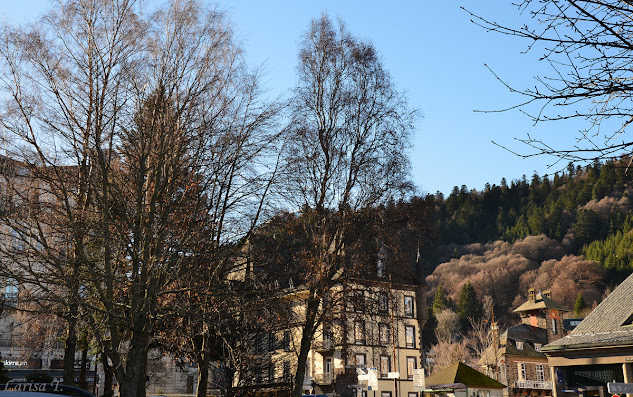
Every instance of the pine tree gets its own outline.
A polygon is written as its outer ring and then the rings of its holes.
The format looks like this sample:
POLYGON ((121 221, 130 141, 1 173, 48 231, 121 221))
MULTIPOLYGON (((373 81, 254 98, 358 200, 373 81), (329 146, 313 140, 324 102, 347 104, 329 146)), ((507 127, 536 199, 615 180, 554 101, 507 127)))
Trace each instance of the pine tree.
POLYGON ((587 305, 583 297, 581 292, 579 292, 574 306, 574 314, 577 318, 581 316, 583 311, 587 308, 587 305))
POLYGON ((472 284, 469 281, 462 286, 458 303, 458 314, 463 325, 466 325, 470 319, 477 320, 481 318, 483 313, 482 305, 477 296, 472 284))
POLYGON ((447 308, 448 306, 448 300, 445 292, 441 284, 439 284, 433 299, 432 309, 434 313, 438 313, 443 309, 447 308))

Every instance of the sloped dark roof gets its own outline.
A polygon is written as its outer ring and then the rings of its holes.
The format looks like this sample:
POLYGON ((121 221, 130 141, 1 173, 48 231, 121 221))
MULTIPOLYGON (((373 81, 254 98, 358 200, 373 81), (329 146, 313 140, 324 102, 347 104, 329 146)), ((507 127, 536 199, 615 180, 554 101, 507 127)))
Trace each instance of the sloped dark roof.
POLYGON ((426 378, 426 384, 427 388, 444 385, 458 384, 460 383, 468 387, 491 388, 505 388, 505 385, 493 379, 461 362, 457 362, 433 375, 426 378))
POLYGON ((520 312, 536 310, 543 309, 552 309, 564 311, 571 311, 550 298, 546 297, 540 293, 537 294, 534 302, 528 301, 524 303, 516 309, 515 308, 514 312, 520 312))
POLYGON ((545 346, 542 350, 551 351, 592 347, 602 347, 628 345, 633 345, 633 326, 630 322, 633 318, 633 273, 623 282, 580 323, 570 334, 545 346))
POLYGON ((529 357, 545 357, 545 355, 535 349, 534 344, 539 344, 543 346, 547 344, 547 330, 545 329, 525 324, 521 324, 510 328, 506 331, 505 354, 529 357), (515 342, 523 342, 524 344, 522 350, 518 349, 515 342), (508 339, 513 342, 508 344, 508 339))
MULTIPOLYGON (((534 346, 537 343, 543 346, 547 343, 547 331, 542 328, 536 327, 526 324, 521 324, 509 328, 499 336, 499 345, 496 352, 497 356, 510 355, 526 357, 542 358, 546 358, 544 354, 536 350, 534 346), (519 350, 516 345, 516 341, 524 342, 523 349, 519 350)), ((492 360, 495 355, 494 346, 490 345, 482 354, 480 362, 482 364, 492 360)))

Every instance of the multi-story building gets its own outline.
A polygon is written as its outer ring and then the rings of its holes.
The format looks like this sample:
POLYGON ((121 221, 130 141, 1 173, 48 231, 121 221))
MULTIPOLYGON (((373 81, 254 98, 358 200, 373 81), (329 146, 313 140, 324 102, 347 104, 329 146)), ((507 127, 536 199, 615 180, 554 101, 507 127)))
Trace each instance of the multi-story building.
MULTIPOLYGON (((332 305, 318 327, 308 355, 304 383, 304 393, 349 396, 366 396, 369 389, 381 397, 394 397, 399 396, 418 397, 418 392, 414 390, 413 377, 421 366, 420 343, 420 330, 423 312, 416 305, 416 294, 420 293, 415 286, 391 283, 386 281, 346 280, 332 288, 325 304, 332 305)), ((302 334, 301 321, 291 322, 268 334, 255 336, 256 349, 266 358, 255 364, 259 371, 251 375, 249 390, 261 392, 273 392, 277 395, 288 395, 292 388, 302 334)), ((294 317, 300 319, 303 313, 306 291, 300 287, 288 290, 286 297, 294 317)))
POLYGON ((511 327, 498 336, 497 345, 490 346, 482 356, 480 364, 484 366, 490 376, 507 385, 507 389, 504 395, 511 397, 525 396, 536 397, 543 397, 552 396, 552 383, 549 375, 550 371, 547 358, 541 349, 545 345, 564 336, 565 331, 563 327, 563 313, 569 310, 553 300, 549 291, 538 293, 533 288, 528 291, 528 300, 513 311, 519 314, 522 320, 522 324, 511 327))
MULTIPOLYGON (((64 347, 62 342, 65 330, 63 321, 57 315, 55 306, 44 299, 40 300, 41 306, 36 306, 37 298, 33 288, 26 288, 24 284, 19 282, 20 270, 26 268, 39 272, 42 264, 39 260, 42 254, 44 238, 50 244, 58 241, 51 232, 53 222, 31 222, 36 215, 49 214, 51 205, 54 201, 53 196, 43 183, 32 175, 33 168, 23 163, 4 156, 0 156, 0 245, 0 330, 0 355, 12 379, 22 379, 31 374, 36 373, 44 374, 55 379, 62 379, 64 347)), ((76 365, 76 380, 85 382, 84 387, 94 387, 95 360, 91 355, 82 356, 82 352, 77 352, 75 357, 76 365)), ((50 246, 49 253, 62 246, 50 246)), ((31 282, 31 286, 37 283, 31 282)))

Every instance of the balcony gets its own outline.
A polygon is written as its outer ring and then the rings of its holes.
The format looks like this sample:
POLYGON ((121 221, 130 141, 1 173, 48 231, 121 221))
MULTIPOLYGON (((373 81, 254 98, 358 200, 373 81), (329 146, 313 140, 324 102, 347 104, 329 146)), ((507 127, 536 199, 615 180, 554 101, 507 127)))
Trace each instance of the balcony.
POLYGON ((515 388, 530 389, 552 390, 552 384, 553 383, 544 381, 524 380, 519 380, 515 382, 515 388))
POLYGON ((322 374, 315 374, 314 378, 314 382, 319 385, 332 385, 335 379, 334 375, 330 373, 324 373, 322 374))
POLYGON ((338 375, 342 375, 346 373, 344 369, 334 369, 333 373, 327 373, 315 374, 313 378, 314 382, 319 385, 331 385, 335 383, 338 375))
POLYGON ((314 341, 312 344, 312 348, 317 352, 321 354, 331 352, 335 349, 335 345, 334 341, 330 340, 324 340, 322 341, 314 341))

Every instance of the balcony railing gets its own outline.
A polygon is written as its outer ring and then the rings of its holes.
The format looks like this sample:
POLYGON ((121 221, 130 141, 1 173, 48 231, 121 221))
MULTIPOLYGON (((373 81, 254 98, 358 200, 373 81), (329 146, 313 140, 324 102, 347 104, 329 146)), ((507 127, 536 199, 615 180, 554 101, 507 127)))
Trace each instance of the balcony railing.
POLYGON ((314 379, 315 383, 321 385, 330 385, 334 382, 335 378, 333 374, 329 373, 325 373, 321 374, 315 374, 314 379))
POLYGON ((325 340, 323 341, 314 341, 312 344, 312 348, 316 351, 320 353, 322 352, 326 352, 334 350, 336 343, 332 340, 325 340))
POLYGON ((338 374, 339 375, 345 374, 345 369, 340 369, 336 368, 338 369, 334 369, 333 373, 327 373, 315 374, 313 380, 314 378, 315 383, 321 385, 328 385, 332 384, 337 381, 336 380, 338 374))
POLYGON ((515 382, 515 387, 518 388, 529 389, 533 389, 552 390, 552 383, 550 382, 545 381, 523 380, 519 380, 515 382))

